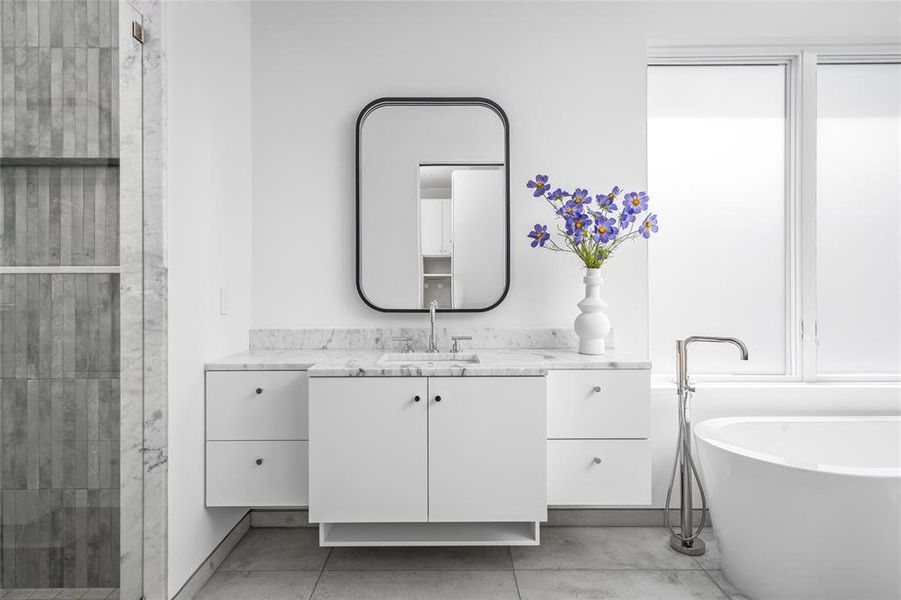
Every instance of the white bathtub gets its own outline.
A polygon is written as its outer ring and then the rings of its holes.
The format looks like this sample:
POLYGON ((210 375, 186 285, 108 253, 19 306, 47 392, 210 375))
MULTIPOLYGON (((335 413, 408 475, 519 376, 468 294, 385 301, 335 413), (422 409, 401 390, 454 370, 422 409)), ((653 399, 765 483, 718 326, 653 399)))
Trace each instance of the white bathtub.
POLYGON ((901 417, 716 418, 699 423, 694 430, 713 523, 726 576, 736 587, 755 600, 816 598, 866 600, 901 599, 901 417))

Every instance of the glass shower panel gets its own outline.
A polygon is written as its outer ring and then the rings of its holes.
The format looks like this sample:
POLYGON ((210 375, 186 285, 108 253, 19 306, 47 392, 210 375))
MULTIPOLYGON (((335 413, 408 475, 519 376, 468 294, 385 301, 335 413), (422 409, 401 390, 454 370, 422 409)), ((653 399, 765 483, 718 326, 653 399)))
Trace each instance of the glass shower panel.
POLYGON ((79 589, 93 598, 118 596, 120 578, 120 277, 119 64, 119 2, 106 0, 3 0, 0 14, 2 65, 2 133, 0 137, 0 437, 0 589, 79 589))

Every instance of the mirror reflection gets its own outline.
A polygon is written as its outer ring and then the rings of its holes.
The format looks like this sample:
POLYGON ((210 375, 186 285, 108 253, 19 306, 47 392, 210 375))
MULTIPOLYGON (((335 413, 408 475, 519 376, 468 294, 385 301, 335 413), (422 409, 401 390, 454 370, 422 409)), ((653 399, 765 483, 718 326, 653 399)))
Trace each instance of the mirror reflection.
POLYGON ((358 120, 358 232, 357 281, 360 294, 371 307, 385 311, 425 311, 434 300, 441 311, 491 309, 504 297, 508 284, 508 178, 506 121, 500 108, 485 100, 393 100, 370 104, 358 120))

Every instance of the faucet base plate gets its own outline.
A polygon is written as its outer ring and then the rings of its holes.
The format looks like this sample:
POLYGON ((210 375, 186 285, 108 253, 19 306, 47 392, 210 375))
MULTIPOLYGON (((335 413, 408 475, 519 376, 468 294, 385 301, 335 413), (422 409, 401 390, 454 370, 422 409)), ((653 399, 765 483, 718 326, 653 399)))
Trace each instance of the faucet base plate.
POLYGON ((697 538, 689 542, 683 542, 682 539, 675 535, 670 535, 670 547, 674 550, 683 554, 691 556, 697 556, 705 554, 706 550, 706 544, 703 539, 697 538))

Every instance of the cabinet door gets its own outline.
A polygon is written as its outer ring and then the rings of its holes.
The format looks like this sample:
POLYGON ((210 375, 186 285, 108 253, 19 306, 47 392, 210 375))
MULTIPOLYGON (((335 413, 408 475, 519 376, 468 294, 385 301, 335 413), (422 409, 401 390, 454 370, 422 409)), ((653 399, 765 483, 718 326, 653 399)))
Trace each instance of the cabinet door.
POLYGON ((309 413, 310 492, 309 517, 312 522, 395 522, 426 521, 428 508, 427 419, 427 387, 425 378, 397 377, 321 378, 311 377, 310 382, 309 413))
POLYGON ((507 521, 546 521, 546 416, 545 379, 541 377, 431 377, 429 381, 429 520, 434 522, 507 521))
POLYGON ((304 440, 308 438, 307 373, 295 371, 211 371, 206 373, 206 440, 304 440))
POLYGON ((649 406, 650 402, 650 370, 553 370, 548 373, 548 437, 552 439, 648 438, 650 434, 649 406))

